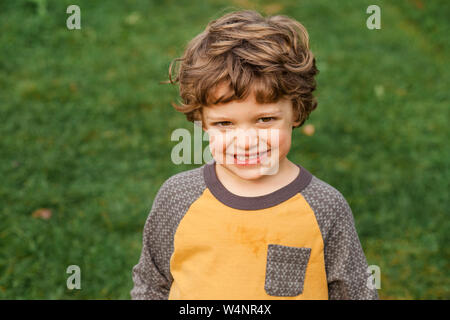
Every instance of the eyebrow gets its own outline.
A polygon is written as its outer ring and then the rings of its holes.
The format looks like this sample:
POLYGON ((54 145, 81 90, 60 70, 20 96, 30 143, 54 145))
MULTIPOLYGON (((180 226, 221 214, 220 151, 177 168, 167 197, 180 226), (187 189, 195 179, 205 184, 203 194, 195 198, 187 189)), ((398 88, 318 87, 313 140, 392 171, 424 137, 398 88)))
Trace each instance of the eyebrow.
MULTIPOLYGON (((282 114, 282 112, 278 110, 273 110, 275 111, 266 111, 259 113, 256 114, 256 118, 269 117, 273 117, 278 116, 282 114)), ((215 117, 211 116, 207 118, 210 121, 229 121, 227 120, 233 117, 222 116, 219 116, 215 117)))

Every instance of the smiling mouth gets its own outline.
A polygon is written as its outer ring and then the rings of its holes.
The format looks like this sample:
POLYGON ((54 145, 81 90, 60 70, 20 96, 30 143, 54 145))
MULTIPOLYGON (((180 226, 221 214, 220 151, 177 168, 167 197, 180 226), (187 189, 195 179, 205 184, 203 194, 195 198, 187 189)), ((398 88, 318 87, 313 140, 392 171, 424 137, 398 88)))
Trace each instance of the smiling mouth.
POLYGON ((270 155, 270 149, 263 152, 261 152, 254 154, 247 154, 243 155, 237 154, 231 155, 229 156, 233 156, 234 160, 234 164, 248 165, 249 164, 257 164, 261 163, 261 159, 266 156, 270 155))

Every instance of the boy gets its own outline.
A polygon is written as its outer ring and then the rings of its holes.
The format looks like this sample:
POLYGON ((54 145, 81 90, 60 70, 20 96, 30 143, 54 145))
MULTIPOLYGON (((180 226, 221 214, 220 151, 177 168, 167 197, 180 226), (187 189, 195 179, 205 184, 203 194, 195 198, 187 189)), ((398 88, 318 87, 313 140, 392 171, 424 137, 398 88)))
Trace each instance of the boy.
MULTIPOLYGON (((341 193, 286 157, 290 149, 292 129, 301 126, 318 104, 312 94, 316 86, 314 77, 317 73, 314 56, 310 51, 307 31, 300 23, 285 16, 262 17, 258 12, 246 10, 230 13, 209 23, 206 29, 189 43, 183 57, 177 60, 182 62, 175 81, 179 83, 183 104, 174 108, 184 113, 189 121, 201 121, 202 128, 210 134, 210 146, 213 160, 198 168, 179 173, 166 180, 158 192, 144 228, 143 247, 139 262, 133 269, 134 287, 130 293, 133 299, 357 299, 378 299, 377 291, 370 284, 366 260, 357 235, 351 210, 341 193)), ((169 69, 169 80, 173 83, 171 76, 172 64, 169 69)))

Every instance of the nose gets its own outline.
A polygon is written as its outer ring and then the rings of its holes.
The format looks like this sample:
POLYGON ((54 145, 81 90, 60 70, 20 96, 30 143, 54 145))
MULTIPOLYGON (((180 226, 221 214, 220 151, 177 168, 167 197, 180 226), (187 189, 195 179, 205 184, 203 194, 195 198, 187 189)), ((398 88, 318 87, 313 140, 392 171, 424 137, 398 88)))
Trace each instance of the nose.
POLYGON ((238 129, 235 136, 234 142, 237 153, 248 153, 257 152, 258 145, 259 141, 258 135, 255 129, 238 129))

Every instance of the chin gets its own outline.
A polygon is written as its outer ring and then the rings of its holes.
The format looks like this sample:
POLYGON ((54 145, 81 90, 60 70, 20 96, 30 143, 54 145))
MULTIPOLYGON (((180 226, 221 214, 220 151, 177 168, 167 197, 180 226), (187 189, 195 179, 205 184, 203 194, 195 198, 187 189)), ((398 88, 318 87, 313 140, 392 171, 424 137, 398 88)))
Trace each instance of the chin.
POLYGON ((241 179, 248 180, 257 180, 264 176, 263 172, 259 166, 255 168, 237 168, 233 165, 232 168, 228 167, 228 169, 241 179))

